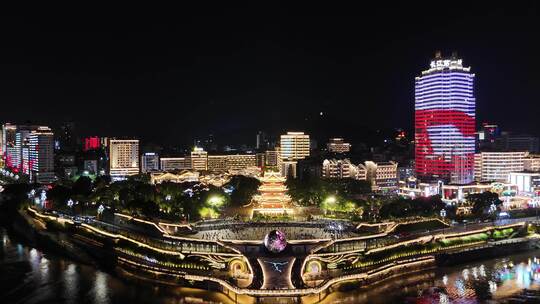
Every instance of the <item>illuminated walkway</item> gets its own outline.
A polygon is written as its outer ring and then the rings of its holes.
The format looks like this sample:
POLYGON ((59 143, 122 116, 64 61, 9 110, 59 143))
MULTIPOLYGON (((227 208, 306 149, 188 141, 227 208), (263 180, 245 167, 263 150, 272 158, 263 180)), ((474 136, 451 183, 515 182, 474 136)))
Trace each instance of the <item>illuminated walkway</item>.
MULTIPOLYGON (((357 280, 368 284, 388 277, 435 266, 436 254, 465 251, 537 241, 536 236, 514 237, 528 227, 524 221, 484 223, 411 235, 406 238, 396 238, 386 233, 338 238, 318 238, 290 241, 286 250, 278 254, 267 252, 260 239, 239 239, 240 234, 231 234, 232 240, 205 240, 198 238, 196 233, 186 237, 170 235, 155 223, 120 215, 123 220, 118 224, 93 220, 79 224, 72 219, 42 213, 29 207, 28 212, 38 222, 54 221, 79 235, 79 240, 88 240, 88 244, 100 247, 104 240, 112 240, 112 249, 116 252, 120 266, 140 272, 148 273, 151 277, 165 280, 210 281, 233 293, 258 297, 273 296, 301 296, 320 293, 336 283, 351 280, 357 280), (495 232, 505 237, 496 241, 486 238, 495 232)), ((313 227, 298 227, 290 226, 281 228, 295 236, 317 229, 313 227)), ((259 236, 272 227, 272 223, 251 228, 254 235, 259 236)), ((320 228, 318 236, 326 237, 324 228, 320 228)), ((249 231, 248 226, 243 228, 249 231)))

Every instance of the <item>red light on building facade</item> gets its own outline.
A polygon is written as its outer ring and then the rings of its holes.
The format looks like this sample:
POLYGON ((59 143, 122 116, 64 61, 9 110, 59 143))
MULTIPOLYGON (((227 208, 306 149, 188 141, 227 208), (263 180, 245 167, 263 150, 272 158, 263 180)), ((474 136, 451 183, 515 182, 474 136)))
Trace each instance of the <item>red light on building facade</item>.
POLYGON ((96 136, 92 136, 94 137, 88 137, 84 138, 84 144, 83 151, 95 150, 100 148, 100 138, 96 136))
POLYGON ((463 67, 461 59, 453 57, 449 59, 432 60, 430 69, 422 72, 422 75, 416 78, 415 100, 415 142, 416 176, 422 180, 439 180, 459 184, 466 184, 473 181, 475 144, 475 99, 473 89, 474 76, 468 67, 463 67))

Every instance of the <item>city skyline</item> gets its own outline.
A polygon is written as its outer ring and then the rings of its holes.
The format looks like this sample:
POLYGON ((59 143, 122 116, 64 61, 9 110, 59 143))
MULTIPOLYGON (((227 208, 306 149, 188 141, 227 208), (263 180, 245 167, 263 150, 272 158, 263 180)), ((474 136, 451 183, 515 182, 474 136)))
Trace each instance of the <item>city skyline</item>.
POLYGON ((374 7, 336 3, 282 3, 273 1, 245 5, 229 2, 194 4, 153 12, 147 4, 139 14, 133 4, 118 10, 89 2, 80 10, 69 6, 53 12, 50 5, 38 13, 4 9, 0 16, 0 232, 0 279, 4 282, 0 297, 7 303, 288 303, 483 303, 540 303, 540 164, 540 90, 539 2, 517 2, 502 6, 471 1, 378 3, 374 7))
POLYGON ((35 16, 7 16, 1 21, 8 32, 0 53, 11 61, 4 61, 0 74, 4 87, 2 99, 7 101, 0 113, 0 120, 22 123, 28 120, 49 125, 63 121, 76 121, 79 131, 85 135, 136 136, 168 144, 188 143, 194 139, 213 134, 218 138, 235 134, 234 140, 252 143, 255 131, 264 130, 277 135, 287 130, 302 130, 317 138, 340 136, 356 142, 359 133, 375 133, 377 129, 413 128, 414 76, 418 74, 439 49, 446 54, 456 50, 477 73, 477 122, 495 122, 507 130, 538 135, 539 131, 531 122, 538 111, 537 94, 538 44, 523 37, 538 34, 534 22, 539 11, 535 3, 516 8, 485 7, 479 4, 463 6, 456 18, 448 18, 454 14, 443 5, 426 7, 416 4, 390 11, 375 9, 372 16, 348 14, 341 11, 321 12, 314 8, 303 11, 293 7, 282 9, 275 7, 254 18, 246 8, 202 12, 188 18, 147 18, 141 23, 133 17, 102 16, 100 24, 95 24, 90 15, 64 16, 58 19, 35 16), (21 111, 20 103, 28 104, 32 111, 21 111), (374 31, 368 24, 383 24, 374 31), (34 44, 48 46, 37 51, 34 44), (347 120, 343 115, 345 111, 351 115, 347 120), (118 33, 128 33, 117 40, 118 33))

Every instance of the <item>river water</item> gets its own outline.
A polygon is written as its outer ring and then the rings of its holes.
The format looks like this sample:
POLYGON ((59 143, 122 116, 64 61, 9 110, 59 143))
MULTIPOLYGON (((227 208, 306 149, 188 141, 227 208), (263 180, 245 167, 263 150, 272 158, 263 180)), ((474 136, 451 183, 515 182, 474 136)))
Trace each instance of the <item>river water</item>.
MULTIPOLYGON (((232 299, 221 293, 196 289, 160 286, 153 286, 143 283, 129 282, 90 266, 79 264, 62 257, 23 245, 4 229, 0 229, 0 303, 91 303, 95 304, 126 303, 235 303, 232 299)), ((497 301, 526 289, 540 289, 540 251, 530 251, 511 256, 438 269, 388 280, 383 283, 363 289, 358 289, 353 286, 348 290, 335 291, 321 297, 321 303, 482 303, 487 299, 497 301), (439 287, 442 292, 436 291, 434 287, 439 287)), ((320 301, 318 296, 302 298, 301 303, 311 303, 320 301)), ((238 303, 253 302, 253 299, 239 298, 238 303)), ((287 302, 286 298, 277 302, 287 302)))

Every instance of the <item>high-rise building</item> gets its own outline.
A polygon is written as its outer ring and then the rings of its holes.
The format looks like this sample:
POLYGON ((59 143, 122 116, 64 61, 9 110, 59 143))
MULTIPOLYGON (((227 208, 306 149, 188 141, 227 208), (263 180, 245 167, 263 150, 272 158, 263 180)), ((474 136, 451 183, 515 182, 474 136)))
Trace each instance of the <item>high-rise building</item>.
POLYGON ((54 135, 52 131, 49 127, 38 127, 38 129, 31 131, 23 147, 23 172, 29 175, 32 182, 45 183, 49 183, 53 182, 55 178, 54 173, 54 135))
POLYGON ((75 130, 75 123, 71 121, 62 124, 60 128, 60 133, 58 134, 59 138, 60 149, 66 151, 72 151, 76 150, 77 144, 77 138, 75 130))
POLYGON ((31 133, 41 128, 49 129, 48 127, 33 125, 17 125, 5 123, 2 128, 3 156, 5 166, 14 172, 22 172, 29 175, 29 168, 28 163, 29 157, 28 152, 28 140, 31 133), (26 163, 23 163, 23 156, 25 156, 26 163))
POLYGON ((4 162, 4 166, 10 168, 14 168, 14 161, 13 159, 15 151, 15 146, 17 126, 9 123, 7 123, 2 125, 2 152, 0 155, 4 162))
POLYGON ((202 149, 204 148, 195 147, 193 151, 191 153, 191 169, 199 171, 208 170, 208 156, 207 152, 202 149))
POLYGON ((109 151, 109 173, 112 180, 121 180, 125 179, 129 176, 139 174, 139 140, 133 139, 109 139, 108 145, 109 151))
POLYGON ((475 154, 475 180, 480 181, 493 181, 506 182, 508 179, 508 175, 512 172, 520 172, 524 170, 524 160, 527 156, 528 152, 483 152, 475 154))
POLYGON ((160 165, 159 157, 158 153, 152 152, 146 152, 141 155, 141 169, 142 173, 147 173, 159 171, 160 165))
POLYGON ((449 58, 442 58, 440 52, 438 52, 427 70, 423 71, 415 80, 415 140, 416 174, 420 179, 429 180, 439 180, 459 184, 464 184, 473 182, 475 143, 475 100, 473 86, 475 76, 471 71, 470 67, 464 67, 461 60, 454 54, 449 58))
POLYGON ((256 136, 256 149, 259 150, 267 149, 269 145, 269 141, 268 140, 265 132, 261 131, 259 131, 256 136))
POLYGON ((310 155, 310 140, 309 135, 305 134, 302 132, 288 132, 287 134, 281 135, 280 142, 280 156, 282 160, 296 160, 303 159, 310 155))
POLYGON ((349 152, 351 147, 350 143, 346 143, 343 138, 331 138, 328 143, 327 146, 328 151, 332 153, 345 153, 349 152))

